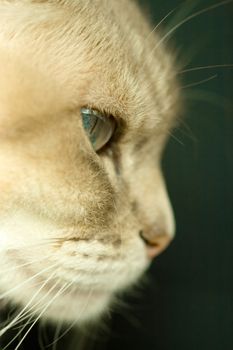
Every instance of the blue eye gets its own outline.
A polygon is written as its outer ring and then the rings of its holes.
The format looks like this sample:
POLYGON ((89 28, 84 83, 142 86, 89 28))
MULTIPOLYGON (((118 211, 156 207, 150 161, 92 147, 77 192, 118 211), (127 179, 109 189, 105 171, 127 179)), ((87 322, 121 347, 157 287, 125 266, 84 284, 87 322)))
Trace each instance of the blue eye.
POLYGON ((114 132, 115 128, 115 123, 113 119, 108 117, 96 110, 87 108, 81 108, 81 113, 83 125, 85 131, 95 151, 98 151, 106 145, 111 138, 114 132))

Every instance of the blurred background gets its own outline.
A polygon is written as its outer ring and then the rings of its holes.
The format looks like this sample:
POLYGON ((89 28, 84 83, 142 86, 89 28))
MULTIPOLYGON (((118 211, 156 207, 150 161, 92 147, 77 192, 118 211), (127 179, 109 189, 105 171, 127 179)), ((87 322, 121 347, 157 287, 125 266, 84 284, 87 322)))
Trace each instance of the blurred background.
MULTIPOLYGON (((140 289, 136 295, 126 296, 122 299, 126 305, 107 319, 108 326, 101 326, 98 333, 87 331, 87 337, 93 339, 92 346, 79 345, 84 349, 122 350, 126 349, 143 350, 233 350, 233 107, 233 68, 221 67, 192 71, 181 74, 182 83, 186 106, 183 120, 170 139, 164 155, 163 167, 171 200, 175 211, 177 229, 176 238, 168 250, 154 261, 148 273, 150 284, 140 289)), ((205 12, 183 24, 170 38, 168 43, 179 50, 178 59, 187 64, 187 69, 202 66, 233 64, 233 2, 227 4, 205 12)), ((164 23, 164 28, 174 25, 191 14, 220 3, 220 0, 190 1, 166 0, 141 0, 142 5, 146 8, 154 25, 177 6, 177 10, 164 23)), ((38 342, 38 329, 35 327, 21 349, 43 349, 38 342)), ((69 340, 72 336, 69 332, 58 345, 57 349, 78 349, 77 341, 68 347, 69 340)), ((54 329, 48 329, 48 339, 54 337, 54 329)))

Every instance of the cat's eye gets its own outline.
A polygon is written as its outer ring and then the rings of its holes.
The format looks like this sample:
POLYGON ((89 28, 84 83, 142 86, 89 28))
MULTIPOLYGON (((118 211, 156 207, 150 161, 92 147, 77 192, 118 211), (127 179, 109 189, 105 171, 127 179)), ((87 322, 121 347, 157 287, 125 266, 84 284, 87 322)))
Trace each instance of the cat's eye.
POLYGON ((105 115, 94 109, 85 108, 81 108, 81 113, 84 130, 85 130, 90 141, 95 151, 101 150, 110 140, 114 132, 116 124, 113 118, 105 115))

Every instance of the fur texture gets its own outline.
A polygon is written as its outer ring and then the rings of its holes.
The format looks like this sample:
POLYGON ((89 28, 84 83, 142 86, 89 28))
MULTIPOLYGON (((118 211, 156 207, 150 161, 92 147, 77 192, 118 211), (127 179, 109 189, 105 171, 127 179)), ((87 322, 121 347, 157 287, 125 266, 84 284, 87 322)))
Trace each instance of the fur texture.
POLYGON ((0 237, 0 257, 1 263, 0 282, 1 298, 26 306, 37 316, 43 311, 43 317, 57 320, 82 322, 96 317, 106 311, 113 300, 115 293, 135 283, 149 265, 145 245, 139 235, 140 230, 156 231, 158 235, 165 233, 172 238, 174 234, 174 221, 160 168, 161 153, 170 130, 178 113, 179 93, 172 55, 164 48, 157 31, 151 33, 152 29, 133 1, 119 0, 90 0, 12 1, 0 1, 0 237), (80 108, 84 106, 97 109, 113 116, 118 124, 118 130, 109 147, 98 154, 94 152, 82 126, 80 108))

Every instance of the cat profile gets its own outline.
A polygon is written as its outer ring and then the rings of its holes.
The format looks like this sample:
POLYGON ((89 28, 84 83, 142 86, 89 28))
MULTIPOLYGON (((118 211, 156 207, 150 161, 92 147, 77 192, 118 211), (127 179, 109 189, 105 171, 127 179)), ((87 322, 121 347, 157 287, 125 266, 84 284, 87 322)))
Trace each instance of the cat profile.
MULTIPOLYGON (((21 316, 27 313, 36 319, 41 318, 58 321, 83 323, 95 319, 107 311, 116 298, 116 293, 132 286, 138 281, 153 259, 167 247, 174 235, 174 219, 160 166, 162 151, 180 110, 180 95, 173 55, 164 45, 158 30, 153 31, 134 1, 118 0, 23 1, 0 1, 0 235, 0 299, 22 306, 21 316)), ((3 331, 0 335, 18 321, 17 315, 3 331)))

